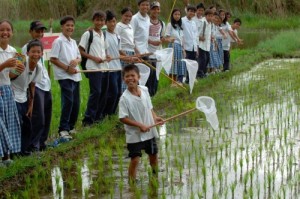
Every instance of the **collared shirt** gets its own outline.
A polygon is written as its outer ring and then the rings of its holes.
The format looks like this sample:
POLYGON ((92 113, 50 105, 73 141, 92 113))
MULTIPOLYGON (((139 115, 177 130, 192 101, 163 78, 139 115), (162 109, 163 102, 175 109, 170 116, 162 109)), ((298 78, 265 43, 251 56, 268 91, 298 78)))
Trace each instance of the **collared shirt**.
MULTIPOLYGON (((66 65, 69 65, 71 61, 72 60, 80 58, 81 60, 81 56, 75 40, 72 39, 68 40, 62 33, 53 43, 51 51, 50 56, 51 57, 59 59, 59 61, 66 65)), ((56 80, 60 80, 69 79, 74 81, 77 82, 82 80, 81 74, 80 73, 72 74, 67 73, 66 71, 62 69, 55 65, 54 66, 54 79, 56 80)), ((80 69, 78 65, 74 68, 78 70, 80 69)))
MULTIPOLYGON (((90 46, 90 49, 89 54, 96 57, 100 57, 102 60, 106 59, 106 51, 107 47, 106 45, 104 36, 102 31, 101 30, 101 35, 95 31, 93 29, 93 40, 90 46)), ((90 59, 87 59, 86 68, 90 70, 105 69, 109 68, 107 63, 97 63, 90 59)), ((91 32, 87 31, 82 35, 79 45, 87 51, 88 46, 88 42, 90 35, 90 33, 91 32)))
POLYGON ((40 80, 42 76, 42 67, 43 67, 39 61, 33 71, 30 71, 29 64, 29 58, 30 57, 26 56, 26 60, 25 67, 24 71, 15 79, 11 81, 11 85, 14 92, 15 97, 15 101, 19 103, 23 103, 27 101, 27 89, 29 88, 29 84, 32 82, 35 82, 40 81, 40 80))
POLYGON ((186 16, 182 18, 183 33, 184 37, 184 49, 188 51, 197 51, 197 27, 195 23, 192 19, 190 21, 186 16))
POLYGON ((225 33, 227 38, 222 40, 222 44, 223 50, 227 50, 226 51, 230 50, 231 42, 231 36, 229 35, 229 31, 233 31, 232 30, 231 26, 227 21, 226 24, 222 23, 221 26, 225 33))
POLYGON ((197 33, 201 24, 201 19, 202 21, 203 17, 202 15, 199 19, 197 15, 196 15, 191 19, 195 22, 197 29, 197 33))
POLYGON ((175 27, 177 28, 175 28, 170 24, 172 23, 168 23, 168 25, 167 25, 165 34, 167 37, 171 37, 175 38, 174 44, 175 43, 179 43, 177 44, 183 45, 183 30, 181 30, 179 26, 176 23, 175 27))
POLYGON ((198 44, 199 48, 200 48, 205 51, 210 51, 211 38, 211 34, 212 30, 211 23, 208 22, 204 16, 202 20, 201 19, 201 24, 199 28, 198 35, 198 44), (204 36, 205 40, 204 41, 200 41, 199 38, 200 36, 204 36), (205 24, 207 25, 204 25, 205 24))
POLYGON ((148 53, 148 46, 149 32, 150 22, 150 18, 146 13, 146 16, 144 17, 138 12, 133 16, 131 21, 131 25, 133 29, 134 35, 134 39, 135 45, 140 54, 147 53, 148 53))
POLYGON ((135 45, 134 42, 134 33, 131 25, 129 24, 125 24, 121 22, 118 22, 116 26, 115 33, 119 35, 121 40, 121 48, 122 50, 127 51, 134 52, 135 45))
MULTIPOLYGON (((0 64, 4 63, 6 60, 14 57, 16 52, 17 52, 16 49, 9 45, 8 46, 6 49, 2 49, 0 46, 0 64)), ((10 69, 11 70, 13 69, 9 68, 5 68, 1 71, 0 72, 0 86, 6 85, 10 85, 11 83, 9 76, 10 69)))
MULTIPOLYGON (((35 86, 44 91, 50 91, 51 89, 51 81, 49 77, 48 72, 44 64, 44 59, 45 53, 44 56, 39 60, 39 64, 42 65, 41 72, 42 76, 38 82, 37 80, 35 86)), ((22 54, 26 55, 27 53, 27 47, 28 43, 24 45, 22 49, 22 54)))
MULTIPOLYGON (((154 121, 152 113, 153 106, 152 105, 150 96, 147 87, 138 85, 141 91, 141 96, 139 97, 131 94, 129 90, 125 90, 120 99, 119 106, 119 118, 128 118, 149 126, 154 124, 154 121)), ((154 137, 158 137, 157 129, 155 127, 150 129, 147 133, 142 133, 138 127, 131 126, 124 124, 125 129, 126 133, 126 143, 135 143, 145 141, 153 138, 154 137)))
MULTIPOLYGON (((121 50, 120 38, 117 34, 106 31, 106 44, 108 48, 107 49, 107 54, 113 58, 121 56, 120 55, 119 51, 121 50)), ((120 59, 115 59, 108 62, 109 69, 113 69, 120 70, 122 69, 120 59)))

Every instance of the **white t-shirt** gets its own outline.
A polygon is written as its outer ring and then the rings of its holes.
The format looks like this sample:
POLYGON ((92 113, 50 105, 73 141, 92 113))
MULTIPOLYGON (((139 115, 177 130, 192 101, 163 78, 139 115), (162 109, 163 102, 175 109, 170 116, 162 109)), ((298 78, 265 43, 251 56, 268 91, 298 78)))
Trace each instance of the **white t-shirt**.
POLYGON ((197 38, 198 38, 198 44, 199 48, 200 48, 205 51, 210 51, 211 37, 212 31, 212 27, 211 23, 208 22, 205 17, 203 17, 201 25, 200 25, 197 38), (201 41, 199 40, 200 36, 203 36, 203 32, 204 32, 204 36, 205 40, 203 41, 201 41), (207 25, 204 25, 205 24, 207 25))
MULTIPOLYGON (((119 106, 119 118, 128 118, 149 126, 154 124, 154 120, 152 115, 152 111, 153 107, 152 105, 150 96, 147 87, 138 85, 141 91, 141 95, 140 97, 132 95, 129 90, 125 90, 120 99, 119 106)), ((135 143, 145 141, 153 138, 154 137, 158 137, 157 129, 155 127, 150 129, 150 132, 142 133, 138 127, 129 126, 125 124, 126 138, 126 143, 135 143)))
MULTIPOLYGON (((113 33, 113 34, 107 31, 106 32, 106 44, 108 48, 107 49, 107 54, 111 56, 112 58, 117 57, 121 56, 120 55, 119 50, 120 52, 121 48, 120 38, 117 34, 113 33)), ((110 60, 112 61, 108 62, 109 69, 113 69, 120 70, 122 69, 120 59, 116 59, 114 60, 110 60)))
POLYGON ((115 33, 119 35, 121 40, 121 49, 125 51, 135 52, 134 51, 135 46, 134 41, 134 33, 131 25, 129 24, 125 24, 121 22, 118 22, 116 26, 115 33))
POLYGON ((168 23, 168 25, 167 25, 165 34, 167 37, 171 37, 175 38, 174 44, 175 43, 177 43, 181 45, 183 44, 183 30, 179 28, 179 27, 176 23, 176 29, 170 24, 172 23, 168 23))
POLYGON ((184 38, 184 49, 188 51, 192 51, 196 52, 197 50, 198 45, 197 44, 197 28, 196 23, 191 19, 190 21, 186 16, 182 18, 182 22, 184 38))
MULTIPOLYGON (((17 52, 16 49, 9 45, 8 46, 6 49, 2 49, 0 46, 0 64, 4 63, 6 60, 14 57, 16 52, 17 52)), ((12 68, 6 68, 1 71, 0 72, 0 86, 8 85, 12 84, 11 83, 9 76, 9 73, 11 69, 12 68)))
POLYGON ((134 39, 135 45, 140 54, 147 53, 148 53, 148 44, 149 32, 150 22, 150 18, 147 14, 144 18, 139 12, 133 16, 131 21, 131 25, 133 29, 134 35, 134 39))
MULTIPOLYGON (((90 49, 89 54, 96 57, 100 57, 102 60, 106 59, 106 49, 107 47, 105 43, 105 39, 103 34, 101 31, 101 35, 95 31, 93 29, 93 40, 90 46, 90 49)), ((90 59, 88 59, 86 64, 86 68, 90 70, 105 69, 109 68, 108 67, 107 63, 97 63, 90 59)), ((87 31, 82 35, 79 45, 87 51, 88 46, 88 42, 90 35, 90 33, 91 32, 87 31)))
MULTIPOLYGON (((51 89, 51 81, 49 77, 48 72, 44 64, 44 58, 42 57, 39 62, 40 65, 42 65, 41 72, 42 76, 40 80, 36 82, 35 86, 44 91, 50 91, 51 89)), ((22 49, 22 54, 26 55, 27 53, 27 47, 28 43, 24 45, 22 49)))
MULTIPOLYGON (((165 25, 163 21, 161 25, 161 23, 159 20, 157 24, 150 23, 152 22, 150 20, 149 36, 149 40, 154 41, 160 41, 161 39, 161 34, 163 34, 165 25), (163 28, 162 26, 163 23, 163 28)), ((161 49, 162 47, 162 45, 157 46, 151 45, 153 44, 148 44, 148 51, 153 53, 157 50, 161 49)), ((155 58, 155 55, 151 55, 148 57, 152 58, 155 58)))
POLYGON ((33 71, 30 71, 29 66, 29 58, 30 57, 26 56, 25 70, 15 79, 11 81, 11 85, 14 92, 15 97, 15 101, 19 103, 23 103, 27 101, 27 89, 29 88, 29 84, 32 82, 35 82, 40 81, 41 77, 42 79, 42 67, 43 67, 39 61, 37 64, 37 65, 33 71))
POLYGON ((232 30, 231 26, 227 21, 226 24, 222 23, 221 26, 225 33, 227 38, 222 40, 222 44, 223 50, 227 50, 226 51, 230 50, 231 42, 231 36, 229 35, 229 31, 233 31, 232 30))
MULTIPOLYGON (((80 58, 81 60, 81 56, 75 40, 72 39, 68 40, 62 33, 53 43, 50 55, 50 57, 60 59, 58 60, 68 66, 71 61, 72 60, 80 58)), ((55 65, 54 66, 54 79, 57 80, 62 80, 69 79, 74 81, 77 82, 82 80, 81 74, 80 73, 72 74, 67 73, 66 71, 62 69, 55 65)), ((78 70, 80 69, 78 65, 74 68, 78 70)))

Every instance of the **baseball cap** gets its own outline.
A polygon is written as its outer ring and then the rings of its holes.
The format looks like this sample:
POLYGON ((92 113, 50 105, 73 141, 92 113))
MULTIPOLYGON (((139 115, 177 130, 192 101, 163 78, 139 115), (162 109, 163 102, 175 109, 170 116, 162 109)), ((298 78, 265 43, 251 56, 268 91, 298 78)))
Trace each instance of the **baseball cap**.
POLYGON ((34 21, 32 22, 31 22, 30 26, 30 30, 46 29, 47 29, 42 22, 38 21, 34 21))
POLYGON ((155 7, 160 7, 160 3, 156 1, 152 2, 150 5, 150 9, 154 8, 155 7))

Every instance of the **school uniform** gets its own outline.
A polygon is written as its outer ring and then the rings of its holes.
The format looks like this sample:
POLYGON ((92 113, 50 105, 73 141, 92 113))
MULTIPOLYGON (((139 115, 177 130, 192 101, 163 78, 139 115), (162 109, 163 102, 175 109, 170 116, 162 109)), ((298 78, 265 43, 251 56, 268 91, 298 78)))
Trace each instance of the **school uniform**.
POLYGON ((168 46, 169 48, 173 48, 174 50, 174 55, 173 64, 171 70, 171 74, 177 75, 178 81, 181 82, 182 82, 184 76, 186 71, 186 66, 180 61, 176 61, 183 59, 183 31, 176 23, 175 27, 177 28, 175 28, 169 23, 166 28, 166 32, 165 35, 169 37, 174 37, 175 39, 174 43, 169 43, 168 46))
POLYGON ((207 72, 207 68, 209 60, 209 54, 211 42, 211 23, 208 22, 204 16, 201 22, 202 22, 199 28, 198 34, 198 38, 202 36, 204 36, 205 40, 203 41, 198 40, 199 52, 198 62, 199 64, 199 69, 197 73, 197 77, 205 77, 207 72))
POLYGON ((14 92, 16 104, 17 106, 19 116, 19 120, 21 125, 21 150, 23 153, 27 151, 28 150, 31 143, 32 130, 31 123, 31 118, 26 117, 26 114, 28 110, 28 104, 27 91, 29 87, 29 84, 33 82, 34 83, 41 80, 42 74, 42 66, 39 61, 33 71, 30 70, 29 65, 29 57, 26 57, 25 68, 23 72, 15 79, 11 81, 11 85, 14 92))
POLYGON ((229 23, 228 22, 224 23, 226 24, 222 23, 221 26, 223 29, 227 37, 227 38, 222 40, 223 54, 224 56, 223 71, 229 70, 230 66, 230 54, 231 40, 231 36, 229 35, 229 31, 232 31, 232 29, 229 23))
MULTIPOLYGON (((218 68, 222 65, 221 58, 220 59, 218 48, 219 48, 217 37, 217 32, 219 32, 219 27, 214 24, 212 24, 212 37, 214 38, 212 42, 211 43, 210 48, 210 52, 209 67, 212 68, 218 68)), ((220 38, 220 37, 218 38, 219 40, 220 38)), ((219 34, 218 36, 220 36, 219 34)), ((221 38, 222 40, 222 37, 221 38)))
MULTIPOLYGON (((149 40, 154 41, 160 41, 162 37, 162 34, 164 30, 164 22, 163 22, 158 19, 158 22, 155 24, 150 21, 149 36, 149 40)), ((150 68, 150 72, 149 77, 146 83, 146 87, 148 87, 149 92, 150 96, 154 96, 156 94, 158 87, 158 81, 156 75, 156 70, 150 68)), ((155 51, 161 49, 162 47, 161 45, 157 46, 151 45, 153 44, 148 44, 148 51, 152 53, 153 53, 157 52, 155 51)), ((156 68, 156 59, 155 55, 151 55, 150 54, 149 59, 150 64, 156 68)))
MULTIPOLYGON (((107 81, 104 80, 104 75, 107 73, 101 72, 89 73, 89 83, 90 91, 84 118, 82 123, 85 125, 90 125, 96 121, 101 120, 103 107, 105 106, 105 99, 100 96, 104 96, 105 90, 102 89, 107 87, 107 81)), ((106 47, 105 39, 102 30, 100 34, 93 30, 93 40, 90 46, 89 54, 94 56, 99 57, 103 60, 106 59, 106 47)), ((107 69, 108 67, 107 62, 101 63, 97 63, 92 60, 87 59, 86 68, 92 70, 107 69)), ((89 31, 86 31, 82 36, 79 45, 86 50, 88 47, 88 42, 90 35, 89 31)))
MULTIPOLYGON (((80 73, 72 74, 68 73, 64 70, 55 65, 54 66, 54 79, 58 80, 61 90, 61 114, 59 128, 58 132, 65 131, 69 131, 75 128, 75 126, 78 116, 79 112, 80 100, 80 82, 82 78, 80 73)), ((75 40, 72 39, 68 40, 62 33, 53 43, 50 55, 50 57, 57 58, 61 62, 67 65, 73 60, 76 59, 81 58, 81 56, 75 40)), ((78 65, 74 68, 77 70, 80 70, 78 65)))
MULTIPOLYGON (((5 67, 0 73, 0 157, 3 157, 8 154, 19 153, 21 150, 21 131, 17 108, 16 105, 11 87, 11 81, 10 83, 9 73, 11 69, 5 67)), ((9 46, 5 49, 0 48, 0 65, 8 59, 14 57, 15 53, 17 52, 16 49, 8 45, 9 46)))
MULTIPOLYGON (((44 64, 43 56, 39 61, 39 65, 41 65, 41 80, 36 81, 35 88, 35 92, 33 104, 33 108, 31 120, 32 128, 31 144, 30 144, 32 149, 46 149, 46 143, 45 143, 48 138, 48 134, 49 134, 52 115, 52 101, 51 86, 51 82, 49 77, 48 72, 44 64)), ((27 53, 27 43, 22 49, 22 53, 25 54, 27 53)))

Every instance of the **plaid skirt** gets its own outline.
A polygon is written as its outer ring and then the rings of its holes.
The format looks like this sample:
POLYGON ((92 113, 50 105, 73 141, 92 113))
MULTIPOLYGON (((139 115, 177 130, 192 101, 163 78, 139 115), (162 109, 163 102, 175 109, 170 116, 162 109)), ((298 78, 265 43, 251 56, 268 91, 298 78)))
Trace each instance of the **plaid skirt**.
MULTIPOLYGON (((127 85, 124 83, 122 74, 121 73, 122 78, 121 93, 121 94, 127 89, 127 85)), ((133 51, 125 51, 125 54, 129 56, 131 56, 135 54, 133 51)), ((125 62, 124 63, 121 59, 121 63, 122 69, 127 65, 129 64, 125 62)))
POLYGON ((177 76, 181 76, 186 74, 186 67, 185 63, 181 61, 183 58, 183 50, 181 45, 177 43, 170 43, 168 45, 169 48, 173 48, 174 49, 173 62, 170 74, 177 75, 177 76), (174 46, 172 45, 174 44, 174 46))
POLYGON ((216 40, 216 42, 211 42, 210 50, 210 54, 209 67, 212 68, 219 68, 222 64, 222 63, 219 53, 219 44, 216 40))
POLYGON ((217 39, 218 51, 219 56, 221 60, 221 65, 225 64, 224 63, 224 55, 222 43, 222 38, 218 38, 220 39, 217 39))
POLYGON ((16 105, 11 88, 10 86, 6 85, 4 86, 0 86, 0 155, 2 158, 5 154, 10 153, 17 153, 21 151, 21 131, 17 108, 16 105))

